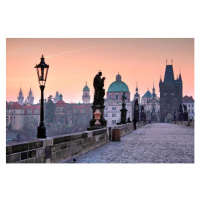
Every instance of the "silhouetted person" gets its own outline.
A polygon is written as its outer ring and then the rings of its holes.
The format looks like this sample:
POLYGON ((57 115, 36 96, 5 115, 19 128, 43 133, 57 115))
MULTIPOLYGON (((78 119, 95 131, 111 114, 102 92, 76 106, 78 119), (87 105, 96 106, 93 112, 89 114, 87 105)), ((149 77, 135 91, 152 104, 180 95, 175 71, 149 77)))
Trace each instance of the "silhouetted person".
POLYGON ((136 125, 137 121, 135 117, 133 121, 134 129, 135 131, 136 129, 136 125))

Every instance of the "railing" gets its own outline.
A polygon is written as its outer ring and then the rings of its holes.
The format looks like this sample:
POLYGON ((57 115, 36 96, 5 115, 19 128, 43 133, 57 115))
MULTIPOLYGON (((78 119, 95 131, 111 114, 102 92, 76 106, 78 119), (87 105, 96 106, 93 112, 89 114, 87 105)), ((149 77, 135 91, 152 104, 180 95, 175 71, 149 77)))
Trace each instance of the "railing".
MULTIPOLYGON (((6 147, 6 162, 9 163, 52 163, 61 162, 64 160, 68 160, 94 149, 109 142, 110 134, 112 134, 112 130, 117 127, 122 130, 122 135, 125 135, 133 130, 133 126, 132 122, 127 124, 120 125, 109 128, 106 128, 89 131, 86 131, 78 133, 74 133, 65 135, 49 137, 45 139, 35 139, 30 141, 12 144, 8 144, 6 147)), ((137 128, 143 127, 143 122, 137 123, 137 128)))

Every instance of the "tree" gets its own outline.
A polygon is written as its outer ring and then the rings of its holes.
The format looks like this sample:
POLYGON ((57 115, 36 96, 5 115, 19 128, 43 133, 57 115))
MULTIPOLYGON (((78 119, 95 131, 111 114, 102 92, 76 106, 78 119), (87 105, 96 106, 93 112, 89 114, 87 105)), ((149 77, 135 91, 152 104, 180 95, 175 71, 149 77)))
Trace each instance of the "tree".
POLYGON ((48 100, 45 104, 44 115, 44 120, 46 125, 49 125, 54 123, 55 113, 55 111, 56 107, 52 100, 52 96, 51 94, 48 98, 48 100))

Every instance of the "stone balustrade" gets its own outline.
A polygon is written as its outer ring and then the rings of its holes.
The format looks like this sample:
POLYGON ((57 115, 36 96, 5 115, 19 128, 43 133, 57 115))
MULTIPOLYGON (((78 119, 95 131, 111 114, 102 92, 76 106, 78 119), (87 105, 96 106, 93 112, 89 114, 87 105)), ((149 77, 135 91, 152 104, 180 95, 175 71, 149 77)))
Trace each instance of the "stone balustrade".
POLYGON ((194 128, 194 122, 186 121, 173 121, 173 124, 175 124, 187 126, 194 128))
MULTIPOLYGON (((106 128, 83 132, 49 137, 45 139, 37 139, 29 141, 19 143, 9 144, 6 147, 6 163, 55 163, 74 158, 79 155, 85 153, 109 142, 109 136, 114 128, 120 128, 122 131, 122 136, 127 134, 133 130, 133 123, 124 124, 115 126, 110 128, 106 128)), ((143 122, 137 122, 137 128, 143 127, 143 122)))

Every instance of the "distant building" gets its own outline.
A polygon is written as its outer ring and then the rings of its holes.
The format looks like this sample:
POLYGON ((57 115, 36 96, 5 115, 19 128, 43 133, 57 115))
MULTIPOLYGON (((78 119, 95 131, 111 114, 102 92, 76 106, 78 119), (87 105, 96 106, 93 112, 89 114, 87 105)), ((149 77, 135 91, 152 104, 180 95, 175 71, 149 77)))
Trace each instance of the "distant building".
POLYGON ((6 102, 6 126, 11 125, 11 129, 14 130, 19 130, 23 128, 24 124, 24 110, 22 105, 21 105, 17 102, 6 102))
POLYGON ((83 97, 82 95, 83 104, 89 104, 90 102, 90 90, 88 86, 87 87, 87 82, 85 86, 83 89, 83 97))
POLYGON ((186 97, 185 95, 182 99, 182 104, 185 105, 186 105, 188 114, 188 119, 194 121, 195 119, 194 103, 194 100, 192 96, 190 96, 190 97, 186 95, 186 97))
POLYGON ((136 92, 135 92, 133 100, 136 101, 134 100, 138 99, 138 103, 140 104, 140 94, 138 92, 138 85, 136 83, 136 92))
POLYGON ((27 99, 27 104, 29 104, 33 105, 34 103, 34 98, 31 88, 30 89, 27 99))
POLYGON ((146 114, 146 119, 151 121, 158 122, 160 121, 160 103, 159 99, 156 94, 155 92, 155 88, 153 84, 152 94, 148 91, 147 91, 143 97, 143 100, 144 104, 141 104, 144 106, 144 110, 146 114), (150 95, 150 93, 151 94, 151 98, 150 95))
POLYGON ((110 85, 107 92, 107 98, 105 99, 104 106, 105 106, 104 113, 104 117, 107 121, 107 126, 113 126, 120 122, 121 120, 121 114, 120 110, 122 109, 122 96, 124 93, 125 91, 126 101, 126 109, 128 110, 127 113, 127 119, 129 116, 131 121, 132 119, 132 104, 130 100, 130 93, 127 84, 122 81, 122 78, 120 74, 119 73, 116 77, 116 81, 115 81, 112 83, 110 85))
POLYGON ((18 101, 19 104, 22 105, 23 105, 24 101, 24 97, 23 93, 21 89, 21 88, 20 86, 19 96, 17 97, 18 101))
POLYGON ((143 95, 141 99, 141 103, 142 105, 146 105, 147 101, 150 101, 148 100, 152 99, 153 96, 152 95, 150 91, 149 92, 149 87, 147 91, 144 95, 143 95))
POLYGON ((173 65, 167 65, 166 63, 166 68, 165 73, 164 80, 163 82, 160 78, 159 88, 160 86, 160 121, 163 122, 171 122, 174 118, 174 114, 175 112, 178 120, 178 112, 180 104, 182 104, 182 78, 180 73, 176 80, 174 78, 173 65))
POLYGON ((57 91, 53 101, 54 101, 55 104, 59 99, 59 95, 58 91, 57 91))

